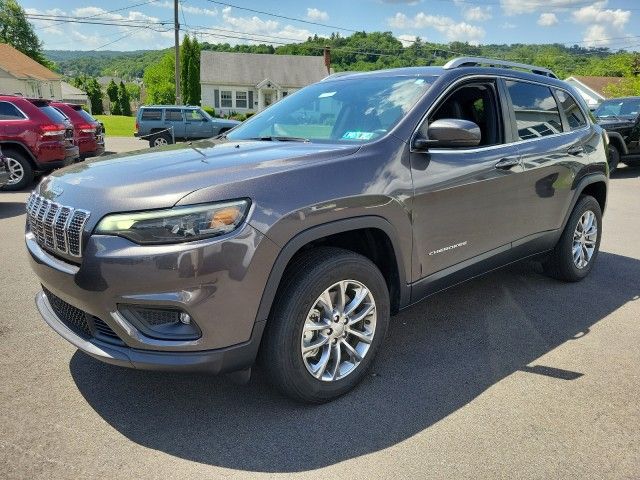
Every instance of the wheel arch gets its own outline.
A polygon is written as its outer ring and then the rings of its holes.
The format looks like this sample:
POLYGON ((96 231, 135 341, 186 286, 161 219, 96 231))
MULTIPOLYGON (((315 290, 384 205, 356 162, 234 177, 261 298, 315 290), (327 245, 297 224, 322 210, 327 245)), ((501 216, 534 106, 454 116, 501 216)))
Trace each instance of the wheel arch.
POLYGON ((621 155, 628 155, 628 149, 626 144, 621 134, 617 132, 612 132, 606 131, 609 138, 610 145, 615 147, 621 155))
POLYGON ((340 220, 315 226, 297 234, 282 248, 272 268, 265 287, 257 314, 256 322, 267 320, 277 292, 288 266, 297 254, 319 245, 337 246, 363 255, 371 260, 381 269, 390 291, 392 309, 393 313, 409 303, 410 292, 399 243, 395 229, 386 219, 374 216, 366 216, 340 220))
POLYGON ((575 193, 569 208, 566 212, 561 231, 564 229, 575 206, 580 196, 585 194, 593 196, 599 202, 603 215, 605 210, 608 185, 608 178, 604 173, 599 172, 585 175, 575 184, 573 189, 575 193))
POLYGON ((32 153, 23 143, 14 141, 4 141, 0 143, 0 147, 3 152, 14 150, 12 151, 17 151, 23 155, 27 160, 30 164, 33 169, 36 170, 38 169, 38 165, 32 153))

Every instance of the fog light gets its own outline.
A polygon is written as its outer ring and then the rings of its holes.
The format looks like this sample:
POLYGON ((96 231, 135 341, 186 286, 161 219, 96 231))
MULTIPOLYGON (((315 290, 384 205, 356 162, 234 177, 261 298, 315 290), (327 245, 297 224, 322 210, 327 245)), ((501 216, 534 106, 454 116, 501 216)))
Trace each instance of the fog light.
POLYGON ((189 325, 191 322, 191 318, 189 314, 182 312, 179 316, 180 322, 186 325, 189 325))

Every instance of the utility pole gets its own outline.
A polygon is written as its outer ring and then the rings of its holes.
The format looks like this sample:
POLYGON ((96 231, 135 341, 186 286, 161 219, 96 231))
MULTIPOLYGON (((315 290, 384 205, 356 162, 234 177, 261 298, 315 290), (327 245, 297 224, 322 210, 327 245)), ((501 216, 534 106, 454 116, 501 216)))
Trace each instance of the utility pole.
POLYGON ((180 44, 179 33, 180 29, 178 11, 179 7, 178 0, 174 0, 174 37, 175 59, 175 104, 178 105, 182 104, 180 96, 181 94, 180 83, 180 44))

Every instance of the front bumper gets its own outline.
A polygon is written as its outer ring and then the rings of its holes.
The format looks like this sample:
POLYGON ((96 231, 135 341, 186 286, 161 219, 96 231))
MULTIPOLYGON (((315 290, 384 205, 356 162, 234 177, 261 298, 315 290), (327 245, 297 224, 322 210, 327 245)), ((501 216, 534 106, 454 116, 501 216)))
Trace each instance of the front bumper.
POLYGON ((218 373, 241 369, 251 365, 255 357, 266 319, 257 319, 257 312, 270 269, 277 253, 276 245, 246 224, 238 231, 224 239, 160 246, 140 246, 119 237, 96 235, 89 237, 79 265, 50 254, 39 245, 31 232, 26 233, 26 243, 32 267, 44 288, 72 307, 104 322, 123 343, 117 345, 94 336, 84 338, 68 328, 64 318, 59 319, 44 293, 38 295, 36 302, 44 319, 55 331, 84 352, 108 363, 143 369, 178 370, 197 370, 218 373), (162 307, 176 308, 188 313, 200 329, 202 336, 194 340, 162 339, 147 336, 120 313, 127 306, 162 307))

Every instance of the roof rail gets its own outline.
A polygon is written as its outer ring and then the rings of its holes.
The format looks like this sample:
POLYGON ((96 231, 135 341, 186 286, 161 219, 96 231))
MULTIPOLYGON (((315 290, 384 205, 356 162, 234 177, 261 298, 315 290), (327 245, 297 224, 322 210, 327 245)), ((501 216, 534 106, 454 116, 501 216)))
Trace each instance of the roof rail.
POLYGON ((444 65, 443 69, 452 69, 462 67, 484 66, 510 68, 525 70, 537 74, 553 78, 559 78, 550 70, 542 67, 509 61, 478 57, 459 57, 451 60, 444 65))

